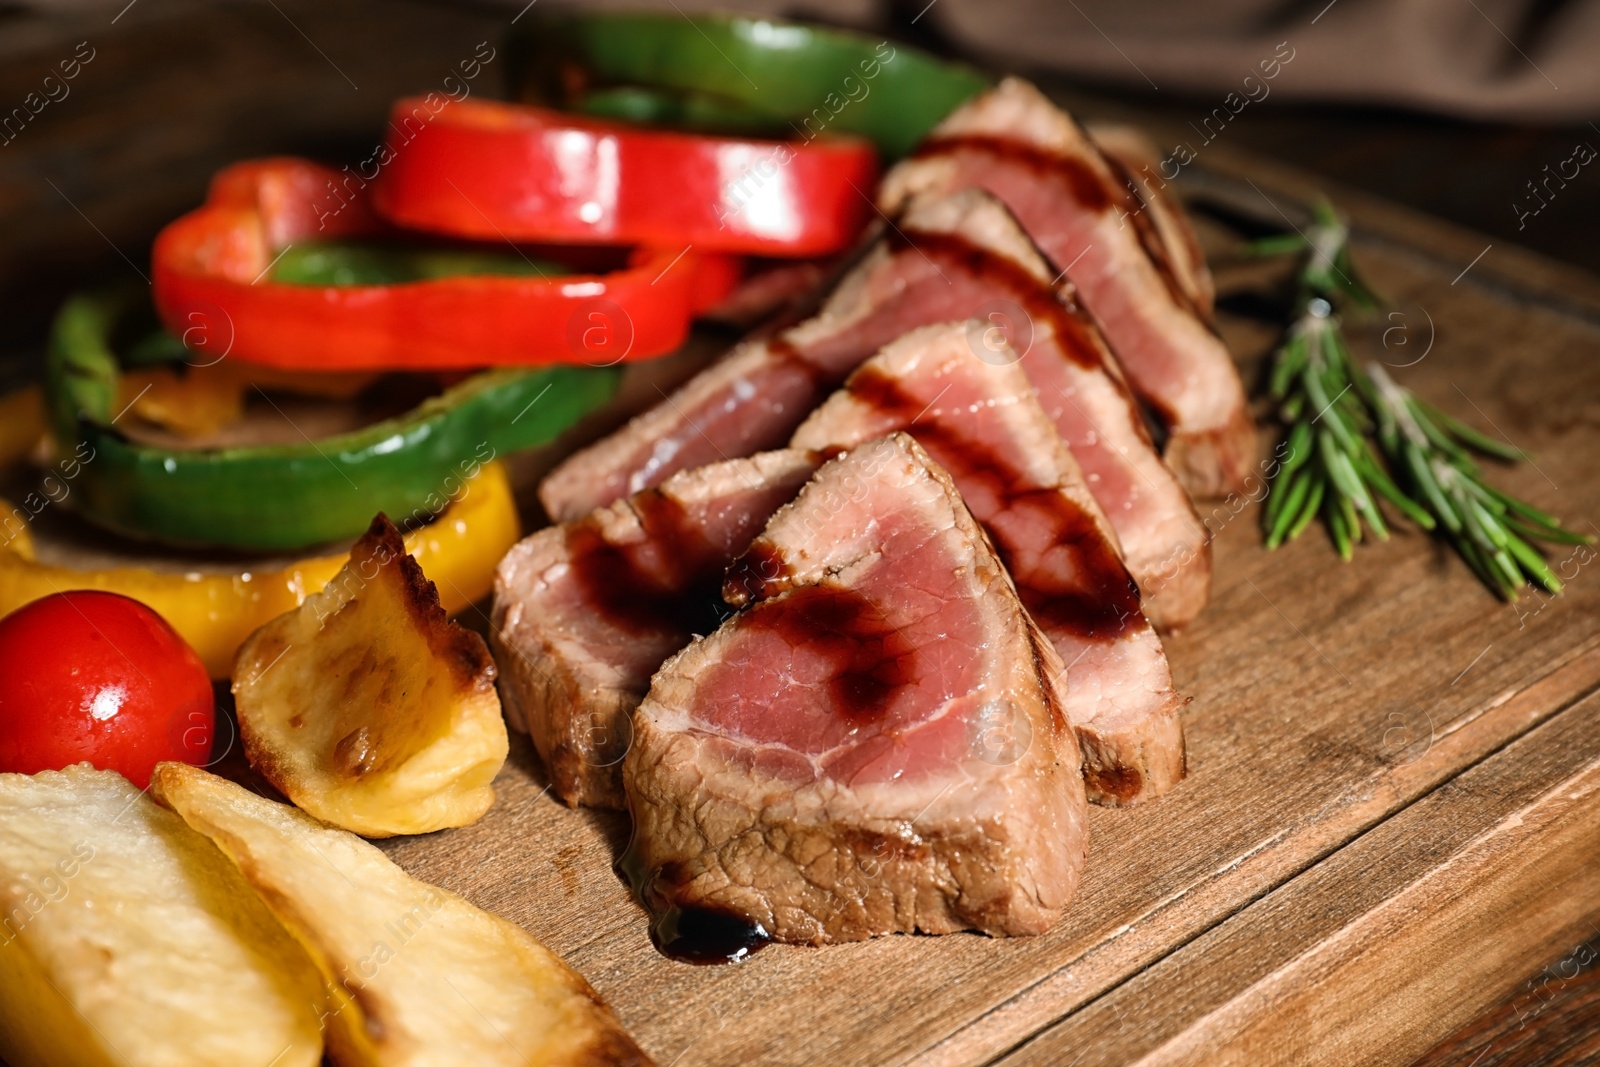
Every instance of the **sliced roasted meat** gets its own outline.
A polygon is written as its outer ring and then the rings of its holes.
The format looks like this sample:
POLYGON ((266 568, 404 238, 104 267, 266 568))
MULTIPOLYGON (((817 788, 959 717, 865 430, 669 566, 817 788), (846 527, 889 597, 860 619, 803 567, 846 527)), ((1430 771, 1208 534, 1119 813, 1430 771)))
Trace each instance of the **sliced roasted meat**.
POLYGON ((676 471, 781 445, 815 405, 866 358, 903 333, 918 326, 973 315, 995 298, 995 285, 978 260, 969 265, 924 251, 910 234, 921 224, 940 233, 959 233, 970 246, 1016 257, 1035 255, 1027 238, 999 204, 973 190, 952 196, 935 196, 909 210, 898 231, 875 246, 845 275, 816 316, 772 338, 747 341, 615 433, 569 458, 542 483, 539 495, 549 514, 558 521, 579 517, 595 507, 658 483, 676 471))
POLYGON ((1144 249, 1136 228, 1125 223, 1131 194, 1074 121, 1027 82, 1011 78, 948 115, 911 158, 897 165, 885 178, 880 191, 881 206, 892 216, 918 194, 972 187, 988 189, 1006 203, 1047 256, 1076 286, 1139 394, 1167 426, 1166 458, 1188 489, 1197 496, 1216 496, 1241 488, 1254 460, 1255 440, 1242 383, 1225 347, 1193 311, 1175 296, 1144 249))
POLYGON ((1121 540, 1127 562, 1145 594, 1147 614, 1162 629, 1182 626, 1198 615, 1209 593, 1210 559, 1207 535, 1176 478, 1157 456, 1126 384, 1093 323, 1051 289, 1049 269, 1012 216, 990 195, 970 189, 916 200, 908 207, 897 230, 843 281, 817 316, 773 340, 747 342, 611 437, 569 459, 540 488, 546 508, 558 519, 571 519, 602 503, 658 482, 677 470, 780 445, 834 385, 881 346, 911 328, 976 314, 997 324, 974 350, 978 358, 994 358, 986 347, 1008 336, 1025 355, 1022 365, 1121 540))
POLYGON ((1009 213, 979 190, 965 190, 946 197, 914 201, 906 213, 900 238, 937 263, 948 276, 977 275, 985 279, 990 299, 976 309, 991 328, 969 338, 972 356, 994 364, 1017 359, 1120 541, 1124 559, 1143 593, 1146 616, 1160 629, 1179 628, 1196 618, 1209 597, 1211 566, 1209 536, 1182 486, 1154 449, 1135 401, 1096 327, 1073 302, 1070 283, 1060 293, 1050 287, 1047 266, 1009 213))
POLYGON ((1189 219, 1163 171, 1162 156, 1152 141, 1138 128, 1116 124, 1090 124, 1086 129, 1091 140, 1099 148, 1124 186, 1134 193, 1138 201, 1126 208, 1149 254, 1165 278, 1178 287, 1180 299, 1189 303, 1206 322, 1212 317, 1215 295, 1214 281, 1189 219))
POLYGON ((1162 643, 1141 612, 1139 594, 1118 552, 1116 538, 1020 366, 1012 359, 993 363, 973 358, 972 347, 988 324, 976 321, 921 328, 902 337, 862 365, 797 431, 792 446, 809 450, 848 449, 898 430, 909 432, 950 475, 975 519, 986 529, 1023 602, 1067 665, 1055 684, 1085 752, 1085 776, 1092 801, 1125 805, 1160 795, 1182 779, 1185 743, 1178 711, 1184 702, 1174 691, 1162 643))
POLYGON ((815 304, 817 296, 834 268, 833 264, 821 260, 810 259, 795 261, 781 261, 757 268, 717 304, 700 315, 702 320, 747 331, 777 321, 779 327, 788 326, 800 320, 815 304))
POLYGON ((745 341, 615 432, 567 458, 540 484, 539 497, 548 514, 557 522, 577 519, 598 507, 660 483, 677 472, 779 446, 787 437, 790 423, 813 406, 819 390, 814 369, 799 358, 778 338, 745 341))
MULTIPOLYGON (((832 292, 818 315, 772 338, 746 341, 609 437, 572 456, 547 477, 539 491, 547 512, 558 521, 579 517, 595 507, 656 484, 677 471, 782 445, 810 410, 866 358, 910 328, 971 314, 993 295, 987 278, 970 271, 949 270, 912 245, 884 241, 868 252, 832 292)), ((944 229, 961 229, 983 245, 1011 236, 1027 249, 1027 240, 996 202, 970 195, 941 199, 918 212, 947 219, 944 229)))
POLYGON ((512 726, 529 734, 546 766, 554 792, 571 805, 623 807, 619 765, 631 739, 631 714, 647 690, 654 671, 695 634, 710 634, 731 611, 720 597, 724 572, 778 507, 794 497, 820 460, 803 452, 781 451, 718 463, 678 474, 660 485, 598 510, 580 520, 539 531, 513 547, 498 567, 491 629, 503 703, 512 726))
POLYGON ((910 437, 896 434, 834 459, 770 523, 731 572, 726 595, 751 605, 662 666, 635 716, 636 739, 623 764, 634 833, 624 865, 657 918, 655 934, 669 952, 723 952, 724 946, 695 944, 694 933, 739 931, 791 942, 825 943, 899 932, 974 929, 998 935, 1037 934, 1054 923, 1073 894, 1086 850, 1084 795, 1074 738, 1041 675, 1040 640, 1002 568, 948 478, 910 437))

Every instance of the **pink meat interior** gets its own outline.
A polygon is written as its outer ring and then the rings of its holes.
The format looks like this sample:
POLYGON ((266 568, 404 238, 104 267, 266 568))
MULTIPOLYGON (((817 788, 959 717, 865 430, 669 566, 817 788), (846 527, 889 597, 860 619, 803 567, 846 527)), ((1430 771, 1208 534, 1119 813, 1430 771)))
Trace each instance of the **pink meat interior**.
POLYGON ((699 685, 693 715, 704 728, 757 745, 754 758, 764 771, 797 781, 825 778, 854 786, 946 772, 968 754, 968 719, 980 702, 972 695, 983 679, 985 657, 973 655, 985 642, 984 623, 972 584, 970 559, 962 559, 954 532, 933 530, 913 512, 881 511, 874 520, 883 546, 881 556, 847 588, 834 583, 798 587, 747 608, 699 685))
MULTIPOLYGON (((781 337, 764 346, 754 346, 710 367, 672 398, 676 416, 671 427, 648 441, 639 441, 627 460, 606 474, 608 492, 629 484, 657 484, 673 473, 718 460, 781 446, 816 405, 867 358, 908 331, 926 325, 966 318, 999 295, 1015 289, 1014 267, 1004 271, 1004 259, 959 238, 939 239, 944 235, 917 234, 895 243, 893 257, 868 277, 866 299, 873 309, 866 317, 802 348, 781 337)), ((1026 279, 1030 288, 1039 287, 1036 279, 1026 279)))
MULTIPOLYGON (((932 141, 917 154, 925 158, 936 157, 953 165, 949 188, 974 186, 988 190, 1005 203, 1052 262, 1065 269, 1098 319, 1113 347, 1139 376, 1181 387, 1187 375, 1162 327, 1162 316, 1152 315, 1148 300, 1155 295, 1164 304, 1171 298, 1164 290, 1154 295, 1130 278, 1122 260, 1138 237, 1117 235, 1120 224, 1112 207, 1125 195, 1083 163, 1004 138, 974 136, 932 141)), ((1172 421, 1171 412, 1163 412, 1164 419, 1172 421)), ((1160 280, 1152 268, 1151 280, 1160 280)))

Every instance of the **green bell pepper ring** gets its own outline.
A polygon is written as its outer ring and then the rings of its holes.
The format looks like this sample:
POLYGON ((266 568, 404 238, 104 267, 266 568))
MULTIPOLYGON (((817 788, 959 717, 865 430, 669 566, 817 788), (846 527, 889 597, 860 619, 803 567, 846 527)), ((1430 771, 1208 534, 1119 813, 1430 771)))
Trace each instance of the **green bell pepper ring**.
POLYGON ((867 136, 890 159, 904 157, 936 122, 991 83, 984 75, 966 65, 944 61, 912 47, 846 31, 749 16, 627 12, 571 13, 533 19, 513 42, 513 82, 530 100, 621 117, 661 119, 712 132, 765 133, 811 139, 827 131, 867 136))
POLYGON ((73 485, 75 507, 85 518, 116 533, 183 546, 219 546, 256 550, 288 550, 359 535, 379 510, 397 518, 428 516, 448 502, 451 486, 496 455, 546 443, 586 413, 610 399, 620 377, 618 369, 554 366, 532 370, 508 369, 478 373, 399 416, 351 432, 298 445, 196 449, 156 447, 132 442, 115 427, 120 363, 113 345, 138 307, 127 294, 73 297, 59 312, 52 331, 46 369, 47 408, 59 448, 90 455, 73 485))

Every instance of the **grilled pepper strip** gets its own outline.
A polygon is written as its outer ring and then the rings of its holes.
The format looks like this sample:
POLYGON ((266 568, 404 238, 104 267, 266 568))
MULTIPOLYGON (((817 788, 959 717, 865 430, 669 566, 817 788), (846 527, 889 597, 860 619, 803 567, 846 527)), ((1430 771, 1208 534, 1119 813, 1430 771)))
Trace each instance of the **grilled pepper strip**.
POLYGON ((873 211, 869 197, 877 179, 876 151, 868 140, 831 137, 812 142, 734 138, 637 128, 528 106, 467 100, 451 104, 413 131, 404 124, 409 115, 427 112, 422 97, 397 102, 390 120, 392 158, 374 187, 374 208, 395 224, 459 237, 658 246, 793 257, 825 256, 849 247, 873 211))
POLYGON ((729 271, 703 271, 699 254, 678 246, 629 252, 626 266, 606 273, 521 276, 471 274, 392 284, 287 284, 272 276, 276 258, 297 244, 394 236, 371 211, 362 179, 299 159, 281 158, 237 164, 216 175, 206 205, 168 225, 156 238, 152 256, 155 302, 169 328, 208 360, 227 357, 285 368, 310 370, 433 369, 562 363, 603 364, 664 354, 683 342, 694 310, 715 303, 729 271))
POLYGON ((294 549, 360 534, 379 510, 401 522, 437 513, 466 468, 511 451, 544 443, 613 394, 620 373, 614 369, 564 367, 491 371, 472 376, 400 416, 348 433, 295 445, 206 449, 166 448, 133 443, 115 427, 119 364, 110 341, 122 317, 134 310, 130 298, 115 294, 74 298, 61 310, 54 326, 46 372, 50 418, 60 448, 93 454, 74 483, 75 508, 90 521, 119 533, 181 545, 213 545, 266 550, 294 549))
POLYGON ((569 13, 530 20, 516 43, 514 83, 530 101, 619 116, 665 118, 700 129, 749 133, 779 131, 809 139, 823 132, 856 134, 872 139, 889 159, 903 156, 946 114, 988 85, 988 79, 972 68, 939 60, 917 49, 854 33, 749 16, 666 12, 569 13), (677 110, 647 95, 650 91, 679 99, 677 110))
MULTIPOLYGON (((38 598, 69 589, 95 589, 122 593, 149 605, 195 647, 214 680, 228 678, 237 648, 257 627, 298 606, 307 596, 320 590, 348 560, 344 553, 312 557, 277 568, 242 568, 235 572, 163 572, 137 566, 84 570, 37 562, 25 525, 8 540, 0 537, 0 617, 38 598)), ((437 520, 406 535, 406 546, 438 588, 441 604, 454 615, 490 593, 497 563, 521 535, 509 478, 499 463, 487 463, 466 481, 437 520)), ((0 514, 10 514, 14 508, 0 500, 0 514)))

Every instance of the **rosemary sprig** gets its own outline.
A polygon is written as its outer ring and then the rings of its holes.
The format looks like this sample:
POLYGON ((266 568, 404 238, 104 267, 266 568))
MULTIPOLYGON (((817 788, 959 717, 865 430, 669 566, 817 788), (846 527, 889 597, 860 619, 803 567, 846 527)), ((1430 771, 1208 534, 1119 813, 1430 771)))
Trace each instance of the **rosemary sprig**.
POLYGON ((1515 600, 1523 586, 1533 583, 1555 594, 1562 584, 1532 543, 1584 544, 1594 539, 1564 529, 1558 519, 1488 485, 1473 455, 1512 461, 1527 458, 1521 450, 1486 435, 1417 398, 1375 365, 1356 367, 1344 340, 1337 304, 1368 310, 1380 301, 1356 276, 1348 252, 1348 227, 1324 201, 1309 232, 1269 237, 1251 246, 1253 255, 1304 255, 1298 281, 1297 316, 1275 356, 1268 391, 1287 430, 1287 452, 1273 480, 1262 517, 1267 548, 1295 539, 1320 515, 1339 555, 1347 561, 1365 536, 1387 540, 1390 521, 1379 502, 1385 502, 1416 525, 1445 537, 1489 588, 1506 600, 1515 600))

